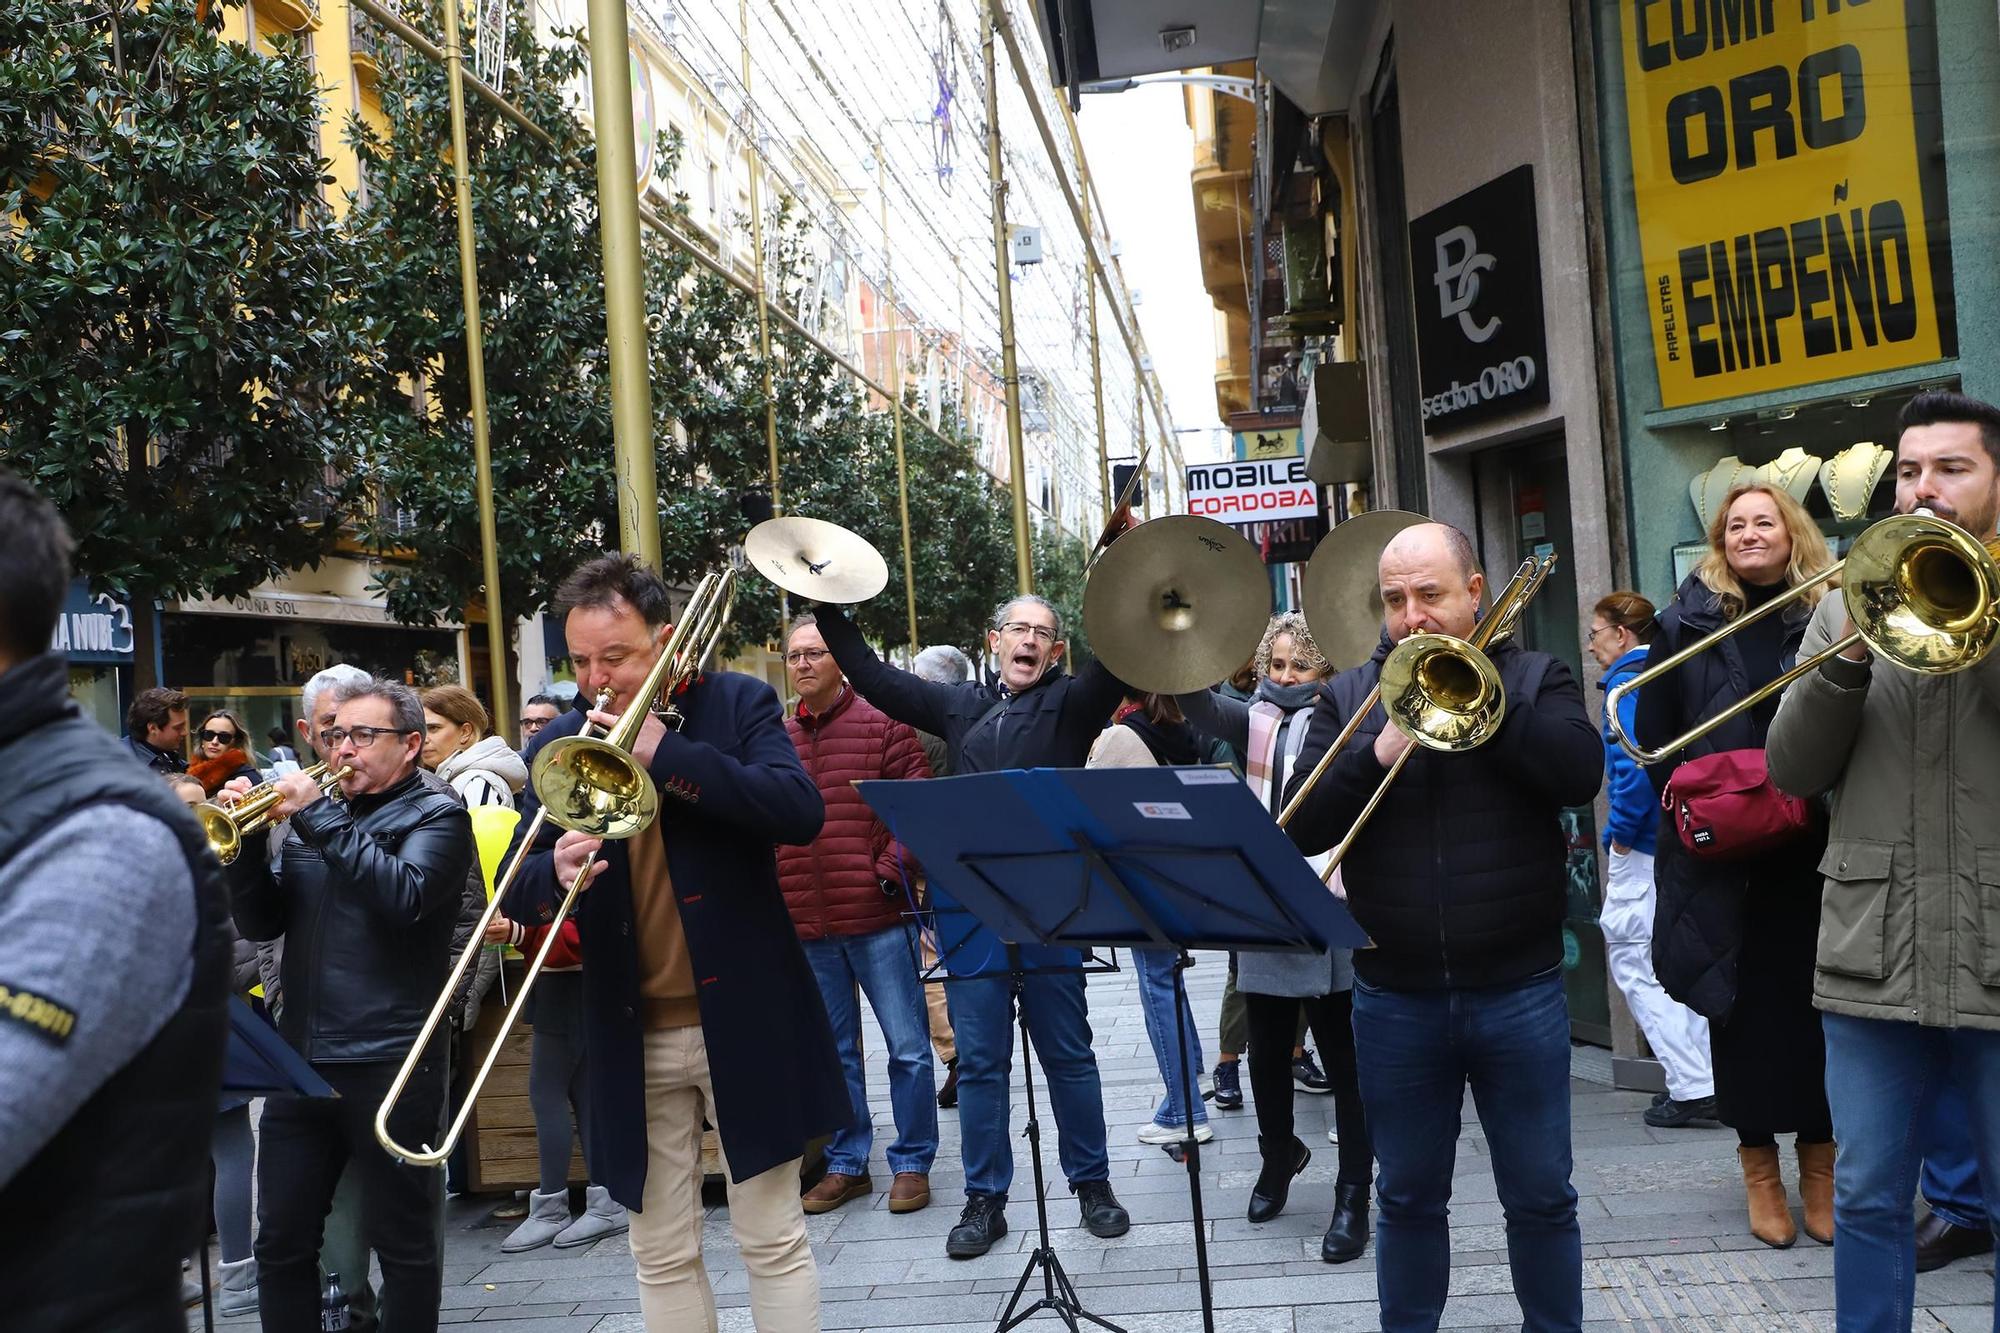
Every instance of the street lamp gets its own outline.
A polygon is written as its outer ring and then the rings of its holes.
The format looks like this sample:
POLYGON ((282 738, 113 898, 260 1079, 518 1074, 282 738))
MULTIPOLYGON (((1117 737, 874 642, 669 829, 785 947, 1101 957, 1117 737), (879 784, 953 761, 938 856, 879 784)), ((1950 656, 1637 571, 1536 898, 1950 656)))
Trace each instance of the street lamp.
POLYGON ((1182 84, 1208 87, 1254 104, 1256 84, 1254 79, 1239 76, 1175 74, 1117 80, 1103 80, 1084 83, 1080 87, 1081 93, 1098 94, 1122 93, 1139 87, 1160 84, 1182 84))

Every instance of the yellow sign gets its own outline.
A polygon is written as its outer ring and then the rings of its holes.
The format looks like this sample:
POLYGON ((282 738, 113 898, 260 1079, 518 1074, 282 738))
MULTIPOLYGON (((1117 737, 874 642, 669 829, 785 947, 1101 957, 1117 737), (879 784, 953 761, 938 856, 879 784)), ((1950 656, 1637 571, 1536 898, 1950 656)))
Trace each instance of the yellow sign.
POLYGON ((1934 64, 1933 30, 1907 26, 1929 10, 1927 0, 1627 0, 1619 5, 1634 179, 1646 294, 1663 406, 1675 407, 1915 365, 1956 354, 1942 169, 1925 176, 1925 152, 1940 152, 1933 72, 1927 111, 1913 77, 1913 53, 1934 64))
POLYGON ((1300 430, 1296 427, 1240 431, 1235 433, 1236 455, 1238 459, 1251 461, 1290 457, 1301 453, 1300 430))

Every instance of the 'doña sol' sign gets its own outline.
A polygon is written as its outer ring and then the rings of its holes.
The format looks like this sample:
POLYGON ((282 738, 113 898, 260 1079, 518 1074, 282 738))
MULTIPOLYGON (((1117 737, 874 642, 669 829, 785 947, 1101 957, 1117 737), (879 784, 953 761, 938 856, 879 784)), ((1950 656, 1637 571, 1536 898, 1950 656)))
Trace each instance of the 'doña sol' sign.
POLYGON ((1726 3, 1632 0, 1618 6, 1646 306, 1664 407, 1693 404, 1916 365, 1956 354, 1935 34, 1928 0, 1730 0, 1726 3))

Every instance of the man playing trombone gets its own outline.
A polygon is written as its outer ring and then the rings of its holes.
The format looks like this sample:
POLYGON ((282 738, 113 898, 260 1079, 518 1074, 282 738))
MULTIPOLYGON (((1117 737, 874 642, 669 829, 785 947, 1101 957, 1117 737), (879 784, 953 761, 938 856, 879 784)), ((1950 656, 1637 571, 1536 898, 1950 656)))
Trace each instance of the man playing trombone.
MULTIPOLYGON (((1766 741, 1770 776, 1780 789, 1801 796, 1828 795, 1831 809, 1814 992, 1826 1037, 1826 1082, 1838 1150, 1834 1185, 1835 1293, 1840 1330, 1907 1330, 1911 1327, 1915 1268, 1912 1196, 1928 1116, 1948 1079, 1963 1091, 1991 1225, 2000 1223, 2000 895, 2000 850, 1993 845, 2000 819, 2000 656, 1978 654, 1980 635, 1990 635, 1996 586, 1990 556, 1965 584, 1926 574, 1944 562, 1905 559, 1896 579, 1911 595, 1900 611, 1941 622, 1913 633, 1892 621, 1868 627, 1894 653, 1903 638, 1927 656, 1960 638, 1968 647, 1957 662, 1932 656, 1923 671, 1903 669, 1856 641, 1799 678, 1784 696, 1766 741), (1964 616, 1974 629, 1941 623, 1983 598, 1986 612, 1964 616)), ((1895 498, 1898 515, 1926 509, 1992 550, 2000 514, 2000 408, 1955 393, 1930 390, 1915 397, 1900 414, 1895 498)), ((1844 595, 1823 598, 1801 643, 1802 662, 1855 634, 1844 595)), ((1850 558, 1846 578, 1883 581, 1850 558)))
MULTIPOLYGON (((318 739, 347 799, 332 801, 312 775, 300 771, 278 779, 276 817, 291 820, 276 872, 256 850, 229 866, 237 927, 247 939, 284 938, 282 1034, 340 1094, 334 1098, 271 1097, 261 1120, 258 1259, 260 1311, 267 1329, 312 1328, 319 1315, 318 1261, 323 1224, 343 1168, 356 1171, 361 1185, 363 1232, 382 1265, 382 1308, 394 1311, 397 1329, 436 1329, 441 1287, 440 1237, 435 1222, 443 1180, 436 1171, 395 1161, 374 1139, 373 1111, 409 1050, 450 967, 452 931, 475 852, 469 816, 454 796, 427 787, 416 770, 425 728, 416 691, 400 683, 374 680, 335 688, 339 711, 318 739)), ((445 1043, 439 1041, 398 1104, 395 1123, 409 1138, 433 1137, 446 1099, 445 1043)))
MULTIPOLYGON (((1362 1096, 1379 1165, 1378 1293, 1384 1333, 1436 1330, 1445 1301, 1451 1260, 1447 1216, 1464 1089, 1469 1082, 1490 1147, 1523 1327, 1541 1333, 1581 1326, 1581 1248, 1571 1170, 1568 1021, 1562 975, 1566 856, 1560 811, 1592 801, 1601 780, 1601 746, 1571 671, 1558 660, 1496 636, 1487 651, 1505 694, 1505 718, 1487 743, 1456 754, 1418 749, 1353 842, 1342 869, 1350 909, 1375 946, 1355 952, 1354 1026, 1362 1096)), ((1378 572, 1386 624, 1374 659, 1335 678, 1322 696, 1286 795, 1295 800, 1343 725, 1372 694, 1391 648, 1417 632, 1468 638, 1475 631, 1485 584, 1468 537, 1446 524, 1423 524, 1401 531, 1381 554, 1378 572)), ((1318 854, 1340 842, 1413 741, 1373 706, 1286 826, 1303 853, 1318 854)))
MULTIPOLYGON (((587 866, 593 883, 579 905, 592 1174, 628 1209, 644 1325, 657 1333, 714 1333, 717 1313, 701 1258, 701 1146, 704 1118, 719 1131, 732 1226, 748 1272, 751 1318, 763 1333, 818 1329, 819 1287, 799 1195, 804 1143, 848 1124, 850 1101, 819 991, 802 952, 778 885, 774 844, 809 844, 821 830, 825 805, 787 734, 776 694, 755 677, 715 670, 697 676, 670 701, 684 723, 675 731, 650 711, 630 751, 660 792, 659 817, 631 837, 610 841, 545 825, 504 903, 507 916, 530 925, 551 920, 568 887, 587 866)), ((608 555, 581 566, 557 590, 569 650, 583 696, 609 694, 616 714, 667 703, 639 696, 671 632, 669 591, 659 577, 626 556, 608 555)), ((586 718, 573 712, 542 728, 528 752, 532 766, 548 746, 581 730, 586 718)), ((539 773, 522 799, 525 830, 549 790, 539 773)), ((608 729, 618 718, 593 711, 588 720, 608 729)))

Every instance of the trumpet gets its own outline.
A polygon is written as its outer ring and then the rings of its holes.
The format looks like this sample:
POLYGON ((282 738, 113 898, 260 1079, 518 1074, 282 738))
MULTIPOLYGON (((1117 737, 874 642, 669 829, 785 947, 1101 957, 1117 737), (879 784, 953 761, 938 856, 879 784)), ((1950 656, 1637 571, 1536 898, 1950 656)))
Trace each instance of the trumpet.
MULTIPOLYGON (((223 866, 233 863, 239 856, 245 839, 279 822, 275 812, 283 797, 275 782, 267 782, 250 789, 233 807, 206 800, 192 808, 211 850, 223 866)), ((337 795, 338 784, 353 773, 352 766, 344 766, 336 772, 328 772, 328 763, 322 762, 300 771, 330 796, 337 795)))
POLYGON ((1858 536, 1844 559, 1789 589, 1763 605, 1621 683, 1607 696, 1606 717, 1615 739, 1638 764, 1651 765, 1682 750, 1857 643, 1897 666, 1922 674, 1950 674, 1983 661, 2000 637, 2000 539, 1985 544, 1925 508, 1877 521, 1858 536), (1795 602, 1815 588, 1837 578, 1842 580, 1842 597, 1855 631, 1679 736, 1653 749, 1644 748, 1625 732, 1618 710, 1623 697, 1663 676, 1725 638, 1795 602))
MULTIPOLYGON (((519 1017, 563 925, 590 879, 588 861, 571 882, 479 1068, 464 1094, 460 1109, 436 1147, 410 1148, 396 1141, 389 1127, 390 1116, 446 1013, 468 966, 478 955, 486 931, 528 856, 544 823, 610 840, 629 838, 649 828, 659 814, 659 796, 650 774, 631 754, 647 716, 656 715, 677 730, 681 720, 671 701, 720 643, 733 597, 735 571, 704 574, 655 664, 612 730, 602 737, 579 734, 554 740, 538 754, 531 779, 540 805, 535 817, 517 837, 514 853, 377 1111, 373 1128, 379 1144, 396 1159, 413 1165, 443 1165, 466 1127, 479 1095, 519 1017)), ((608 709, 613 697, 608 690, 597 696, 596 710, 608 709)))

